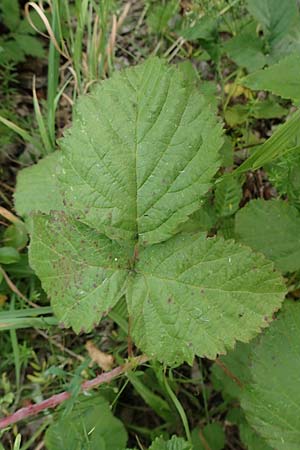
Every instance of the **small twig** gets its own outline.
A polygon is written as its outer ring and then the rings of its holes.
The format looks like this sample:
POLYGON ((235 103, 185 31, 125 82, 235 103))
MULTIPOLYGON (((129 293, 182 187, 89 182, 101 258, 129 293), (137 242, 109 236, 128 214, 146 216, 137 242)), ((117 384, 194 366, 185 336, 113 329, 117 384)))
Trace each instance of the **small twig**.
POLYGON ((7 274, 1 266, 0 267, 0 272, 5 280, 10 289, 19 297, 25 301, 26 303, 35 308, 39 307, 39 306, 30 300, 25 297, 19 290, 16 285, 12 282, 7 274))
POLYGON ((235 0, 230 4, 228 5, 219 12, 219 16, 221 16, 225 14, 234 6, 238 3, 239 3, 240 0, 235 0))
POLYGON ((117 33, 117 20, 115 15, 113 15, 112 18, 112 29, 111 34, 109 40, 107 51, 108 56, 112 56, 115 45, 117 33))
POLYGON ((68 354, 74 358, 82 362, 84 361, 84 357, 81 356, 72 351, 67 348, 62 344, 58 342, 52 337, 48 336, 45 332, 39 329, 36 329, 37 333, 46 339, 63 352, 67 353, 68 354))
POLYGON ((201 441, 205 450, 211 450, 210 446, 208 445, 207 441, 204 436, 201 430, 199 430, 198 434, 201 441))
MULTIPOLYGON (((11 415, 0 420, 0 429, 4 429, 10 425, 35 415, 47 409, 54 408, 71 397, 71 393, 67 391, 62 392, 62 393, 54 395, 47 399, 39 403, 27 406, 20 409, 11 415)), ((81 386, 81 391, 86 391, 99 386, 101 384, 109 382, 115 378, 139 365, 145 363, 150 359, 147 356, 143 355, 137 357, 125 364, 115 368, 109 372, 103 373, 95 378, 84 382, 81 386)))
POLYGON ((130 315, 129 317, 128 324, 128 336, 127 338, 128 356, 131 357, 133 356, 133 345, 131 335, 132 320, 130 315))
POLYGON ((131 6, 131 2, 127 2, 121 15, 117 21, 117 19, 115 15, 112 16, 112 28, 111 32, 107 49, 107 54, 108 56, 112 56, 116 41, 117 33, 117 32, 122 25, 127 16, 131 6))
POLYGON ((73 107, 74 103, 72 99, 64 92, 62 94, 63 99, 64 97, 70 105, 71 106, 73 107))
POLYGON ((242 388, 243 387, 243 383, 239 380, 239 378, 234 375, 220 360, 221 359, 216 359, 215 362, 224 372, 227 376, 233 380, 238 386, 242 388))
POLYGON ((120 16, 117 22, 117 30, 121 27, 129 12, 131 5, 131 3, 129 2, 127 2, 124 7, 123 11, 120 16))

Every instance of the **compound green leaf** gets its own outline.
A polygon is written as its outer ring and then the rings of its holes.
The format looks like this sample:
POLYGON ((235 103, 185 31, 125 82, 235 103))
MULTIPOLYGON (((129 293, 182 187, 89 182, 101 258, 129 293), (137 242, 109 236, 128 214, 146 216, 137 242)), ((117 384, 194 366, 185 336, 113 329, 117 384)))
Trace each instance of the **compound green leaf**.
POLYGON ((81 450, 85 449, 90 450, 124 450, 127 440, 127 433, 121 421, 113 416, 108 402, 98 395, 93 398, 82 400, 75 406, 70 414, 65 415, 61 414, 58 419, 51 424, 46 433, 45 442, 47 450, 81 450))
POLYGON ((79 101, 73 126, 62 141, 64 161, 60 179, 66 207, 83 222, 112 238, 139 239, 145 244, 156 243, 168 239, 182 222, 201 206, 201 198, 207 191, 219 165, 219 149, 222 144, 221 129, 205 99, 191 83, 186 82, 178 69, 168 66, 161 60, 154 58, 139 66, 117 73, 97 87, 92 96, 87 96, 79 101))
POLYGON ((37 164, 22 170, 18 173, 15 197, 15 208, 18 214, 21 216, 27 215, 33 211, 39 211, 44 213, 48 213, 52 210, 63 210, 64 208, 57 181, 57 174, 61 161, 61 152, 56 152, 39 161, 37 164))
POLYGON ((51 303, 54 311, 59 320, 66 326, 72 326, 75 331, 90 330, 98 323, 102 315, 115 305, 124 293, 124 287, 127 275, 127 265, 133 251, 127 247, 111 240, 83 224, 67 216, 62 212, 53 213, 49 215, 35 215, 33 222, 33 228, 30 249, 30 264, 41 280, 44 288, 51 298, 51 303))
POLYGON ((282 200, 275 200, 267 201, 259 199, 252 201, 244 208, 239 211, 236 216, 235 233, 239 241, 248 245, 255 250, 262 253, 271 260, 273 260, 276 266, 284 272, 291 272, 300 269, 300 215, 297 209, 282 200))
POLYGON ((300 395, 299 384, 300 362, 300 303, 287 300, 277 318, 259 340, 252 352, 251 376, 252 380, 246 387, 242 395, 242 406, 246 413, 247 420, 268 443, 273 448, 279 450, 298 450, 300 439, 300 395))
MULTIPOLYGON (((285 290, 280 277, 273 269, 272 263, 233 242, 220 239, 206 239, 206 235, 182 234, 172 237, 200 207, 218 166, 221 131, 206 101, 189 82, 185 82, 177 68, 168 68, 161 60, 153 59, 144 64, 116 75, 111 79, 102 83, 92 95, 81 100, 73 126, 63 141, 63 163, 53 160, 53 167, 60 167, 59 187, 54 183, 53 197, 45 202, 41 194, 34 206, 27 204, 24 214, 33 209, 51 212, 48 216, 39 213, 34 216, 30 252, 30 262, 50 297, 55 314, 64 325, 73 327, 75 331, 90 330, 111 307, 125 294, 132 322, 131 331, 136 344, 149 355, 171 364, 186 361, 191 363, 195 354, 212 358, 232 347, 236 340, 248 341, 264 327, 281 304, 285 290)), ((52 171, 46 167, 48 159, 32 169, 39 172, 40 180, 35 189, 43 189, 42 166, 45 170, 44 182, 52 171)))
POLYGON ((225 217, 233 214, 237 211, 240 202, 242 198, 242 191, 241 184, 236 178, 231 176, 224 177, 217 185, 215 192, 215 206, 217 214, 221 217, 225 217))
POLYGON ((192 450, 191 445, 187 443, 184 439, 176 436, 173 436, 170 440, 166 441, 161 437, 156 438, 149 449, 150 450, 192 450))
POLYGON ((24 34, 16 34, 14 37, 16 42, 20 49, 24 51, 25 55, 29 55, 33 57, 42 58, 45 56, 45 51, 41 41, 36 37, 24 34))
MULTIPOLYGON (((300 152, 298 148, 297 151, 292 151, 287 154, 283 157, 279 158, 271 164, 266 167, 269 179, 280 195, 287 195, 289 201, 292 205, 296 206, 299 211, 300 207, 300 152)), ((300 142, 300 132, 298 141, 300 142)))
POLYGON ((145 353, 169 364, 175 364, 184 361, 192 362, 195 354, 213 359, 219 354, 234 346, 235 340, 249 341, 262 327, 266 326, 273 312, 279 308, 284 295, 284 288, 281 278, 272 268, 272 263, 253 253, 247 248, 222 239, 207 239, 204 233, 195 235, 180 235, 162 244, 158 244, 141 251, 127 290, 127 298, 129 313, 132 318, 132 334, 136 343, 145 353))
POLYGON ((180 229, 181 232, 190 233, 190 232, 195 233, 193 232, 207 231, 211 230, 216 223, 218 218, 214 207, 212 203, 211 199, 207 198, 200 209, 190 216, 190 219, 181 226, 180 229))
POLYGON ((297 16, 297 7, 296 0, 247 0, 247 6, 249 11, 257 21, 261 23, 267 31, 270 42, 275 42, 279 40, 288 33, 297 16))
POLYGON ((299 71, 300 61, 300 54, 292 54, 281 60, 277 63, 269 67, 251 74, 241 80, 241 83, 247 87, 254 90, 266 90, 271 92, 284 98, 290 99, 296 102, 300 102, 300 75, 299 71))
POLYGON ((232 139, 227 135, 225 135, 224 138, 224 143, 220 150, 220 152, 222 160, 222 167, 229 167, 233 165, 234 161, 234 147, 232 139))

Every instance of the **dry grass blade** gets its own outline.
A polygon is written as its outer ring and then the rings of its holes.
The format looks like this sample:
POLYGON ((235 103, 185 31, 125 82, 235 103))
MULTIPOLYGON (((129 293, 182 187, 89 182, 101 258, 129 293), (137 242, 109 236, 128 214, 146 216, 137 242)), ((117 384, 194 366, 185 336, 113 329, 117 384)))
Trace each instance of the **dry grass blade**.
POLYGON ((35 3, 33 2, 29 2, 25 4, 25 15, 28 21, 32 27, 37 33, 46 38, 51 40, 56 49, 59 53, 62 56, 68 60, 72 60, 66 48, 64 48, 64 50, 61 49, 56 39, 51 26, 42 8, 35 3), (43 22, 47 30, 48 34, 48 35, 42 32, 36 27, 31 19, 29 10, 31 6, 37 13, 43 22))

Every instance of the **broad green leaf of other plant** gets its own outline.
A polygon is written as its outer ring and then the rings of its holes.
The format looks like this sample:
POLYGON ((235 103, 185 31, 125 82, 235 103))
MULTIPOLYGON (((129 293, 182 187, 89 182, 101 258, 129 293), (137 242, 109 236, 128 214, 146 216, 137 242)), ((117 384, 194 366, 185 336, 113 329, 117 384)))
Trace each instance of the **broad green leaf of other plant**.
POLYGON ((56 316, 66 326, 72 326, 77 333, 81 330, 89 331, 125 294, 131 321, 131 333, 136 344, 148 355, 170 364, 186 361, 191 363, 195 354, 212 358, 234 346, 235 340, 248 341, 266 325, 266 320, 280 307, 285 291, 280 275, 273 271, 272 263, 233 242, 220 239, 207 239, 205 234, 179 233, 180 228, 201 205, 219 164, 219 150, 222 144, 220 127, 206 102, 191 83, 186 83, 179 71, 157 59, 152 59, 144 64, 117 74, 97 88, 94 94, 81 100, 73 126, 62 143, 62 161, 58 187, 63 199, 64 211, 34 215, 32 238, 30 248, 30 262, 50 297, 56 316))
POLYGON ((230 352, 226 355, 219 358, 219 364, 215 363, 212 368, 213 383, 216 390, 221 390, 224 400, 235 405, 229 414, 227 420, 234 423, 239 426, 240 438, 248 450, 271 450, 271 448, 266 442, 249 424, 246 419, 242 410, 236 408, 236 403, 240 401, 243 391, 249 384, 251 380, 251 374, 249 368, 251 364, 251 351, 255 346, 257 339, 247 344, 238 343, 233 351, 230 352))
POLYGON ((275 42, 279 40, 288 33, 296 18, 297 14, 297 5, 296 0, 247 0, 247 6, 249 11, 257 21, 263 25, 268 35, 268 37, 271 42, 275 42))
POLYGON ((294 53, 281 60, 277 63, 267 68, 260 70, 249 75, 241 80, 241 84, 253 90, 266 90, 271 92, 284 98, 291 99, 296 103, 300 103, 300 74, 299 70, 300 64, 300 55, 294 53))
POLYGON ((114 417, 107 401, 98 395, 93 398, 81 401, 75 406, 70 414, 61 415, 58 420, 51 424, 46 433, 45 442, 47 450, 81 450, 85 449, 90 450, 124 450, 127 440, 127 433, 121 421, 114 417))
POLYGON ((256 430, 269 444, 273 448, 279 450, 298 450, 300 439, 300 394, 299 385, 300 363, 300 302, 287 301, 277 318, 259 340, 252 352, 251 376, 252 380, 246 387, 242 395, 242 406, 250 423, 256 430))
POLYGON ((264 52, 264 43, 261 38, 257 35, 255 23, 252 22, 243 28, 238 34, 227 41, 223 44, 223 48, 228 54, 231 59, 238 65, 246 68, 250 72, 260 69, 267 63, 267 58, 264 52))
POLYGON ((195 428, 192 432, 191 436, 193 445, 193 450, 207 450, 208 447, 211 450, 220 450, 224 449, 226 439, 224 431, 222 425, 216 422, 207 424, 201 431, 199 428, 195 428), (200 434, 200 430, 205 440, 205 444, 201 439, 200 434))
POLYGON ((242 387, 249 383, 250 376, 249 371, 251 344, 247 344, 239 342, 235 347, 234 350, 219 358, 219 364, 215 363, 212 368, 213 383, 216 390, 221 391, 225 400, 230 401, 235 399, 239 399, 242 391, 242 387), (232 376, 231 378, 223 369, 225 365, 232 376))
POLYGON ((248 245, 255 250, 261 252, 271 260, 273 260, 277 268, 284 272, 292 272, 300 269, 300 214, 297 209, 282 200, 272 200, 268 201, 262 200, 253 200, 244 208, 239 211, 236 216, 235 232, 237 239, 243 243, 248 245))

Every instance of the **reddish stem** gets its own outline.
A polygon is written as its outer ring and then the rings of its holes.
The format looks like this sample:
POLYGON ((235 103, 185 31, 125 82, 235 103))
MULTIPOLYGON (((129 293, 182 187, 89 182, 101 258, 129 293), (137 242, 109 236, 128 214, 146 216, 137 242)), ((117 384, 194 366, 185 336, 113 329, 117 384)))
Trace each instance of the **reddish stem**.
MULTIPOLYGON (((60 404, 71 397, 71 392, 65 391, 61 393, 54 395, 47 399, 39 403, 27 406, 18 410, 11 415, 0 420, 0 429, 6 428, 8 426, 17 422, 25 419, 31 416, 37 415, 40 412, 46 409, 53 408, 60 404)), ((102 374, 91 380, 83 382, 81 386, 81 390, 84 391, 89 390, 98 386, 103 383, 108 382, 139 364, 142 364, 149 359, 145 356, 135 357, 132 362, 119 366, 108 372, 102 374)))
POLYGON ((243 384, 239 379, 239 378, 234 375, 225 365, 220 359, 216 359, 215 362, 224 372, 227 376, 233 380, 240 388, 243 388, 243 384))

